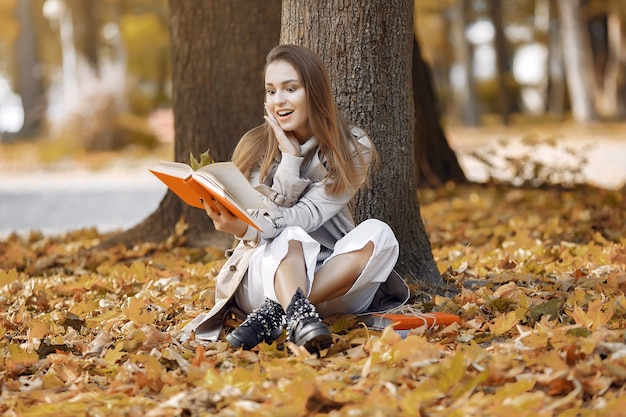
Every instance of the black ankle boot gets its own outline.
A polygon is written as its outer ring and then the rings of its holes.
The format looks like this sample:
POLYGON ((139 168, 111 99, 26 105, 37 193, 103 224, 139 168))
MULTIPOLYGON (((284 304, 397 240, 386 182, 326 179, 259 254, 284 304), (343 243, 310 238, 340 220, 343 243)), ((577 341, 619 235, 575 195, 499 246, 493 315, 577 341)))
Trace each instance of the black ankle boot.
POLYGON ((287 327, 287 340, 301 346, 303 346, 311 353, 318 352, 329 347, 332 343, 332 336, 326 325, 322 322, 315 308, 304 295, 299 287, 287 309, 286 317, 287 327))
POLYGON ((284 319, 285 315, 281 305, 274 301, 267 298, 263 304, 248 315, 241 325, 226 336, 227 341, 235 348, 243 347, 243 349, 249 350, 264 340, 268 345, 275 341, 281 334, 284 327, 284 319))

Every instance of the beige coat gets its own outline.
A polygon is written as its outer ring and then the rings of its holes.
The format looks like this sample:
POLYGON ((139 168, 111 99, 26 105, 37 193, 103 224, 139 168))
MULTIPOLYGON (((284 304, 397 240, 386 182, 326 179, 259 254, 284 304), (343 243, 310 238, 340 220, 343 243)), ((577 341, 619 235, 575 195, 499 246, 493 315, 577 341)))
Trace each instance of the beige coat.
MULTIPOLYGON (((262 224, 263 234, 258 234, 251 226, 216 278, 215 306, 207 313, 201 314, 183 328, 182 338, 186 339, 194 332, 197 339, 208 340, 216 340, 221 332, 226 306, 231 302, 236 291, 246 274, 251 257, 259 241, 272 239, 289 226, 300 226, 322 245, 322 251, 329 254, 337 241, 354 228, 354 222, 347 207, 348 202, 353 198, 354 192, 344 194, 339 196, 326 194, 324 181, 327 174, 324 160, 319 154, 315 139, 311 139, 301 146, 301 157, 285 156, 271 169, 267 179, 261 182, 256 171, 252 173, 251 182, 262 194, 269 210, 253 213, 262 224)), ((408 287, 399 275, 393 271, 386 282, 382 284, 367 312, 384 311, 400 306, 405 303, 409 295, 408 287)), ((352 132, 364 149, 364 163, 369 164, 372 144, 368 136, 360 128, 354 127, 352 132)))

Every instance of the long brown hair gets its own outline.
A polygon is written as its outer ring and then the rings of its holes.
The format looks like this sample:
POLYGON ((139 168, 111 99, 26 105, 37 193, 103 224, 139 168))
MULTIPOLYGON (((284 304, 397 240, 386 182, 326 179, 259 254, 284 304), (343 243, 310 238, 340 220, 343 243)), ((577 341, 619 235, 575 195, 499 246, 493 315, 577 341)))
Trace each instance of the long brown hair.
MULTIPOLYGON (((305 47, 294 45, 279 45, 271 50, 266 58, 265 71, 268 65, 276 61, 284 61, 292 65, 297 72, 305 89, 309 112, 308 117, 312 132, 316 138, 322 155, 326 158, 329 175, 325 186, 330 193, 341 193, 351 188, 351 183, 362 183, 357 179, 363 175, 367 181, 368 172, 361 172, 360 167, 368 166, 364 160, 362 147, 351 133, 349 124, 340 113, 334 100, 329 76, 325 66, 317 54, 305 47), (353 155, 354 151, 361 158, 359 166, 355 163, 353 155)), ((261 154, 260 176, 262 180, 267 174, 273 162, 281 157, 277 140, 269 124, 265 123, 247 132, 236 147, 232 159, 247 177, 258 164, 261 154)), ((376 159, 376 152, 371 143, 372 162, 376 159)))

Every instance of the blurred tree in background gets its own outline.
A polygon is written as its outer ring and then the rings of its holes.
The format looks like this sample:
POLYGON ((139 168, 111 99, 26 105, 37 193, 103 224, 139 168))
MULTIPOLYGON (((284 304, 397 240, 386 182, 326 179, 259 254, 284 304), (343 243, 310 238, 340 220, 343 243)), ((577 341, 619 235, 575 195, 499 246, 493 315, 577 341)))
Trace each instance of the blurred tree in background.
POLYGON ((447 123, 454 124, 480 125, 491 122, 495 116, 506 123, 516 120, 560 120, 571 115, 577 121, 584 122, 589 119, 575 108, 590 105, 599 120, 611 121, 624 120, 626 113, 626 42, 626 3, 620 0, 421 0, 416 2, 416 27, 425 58, 430 64, 433 71, 436 90, 442 106, 442 115, 447 123))
MULTIPOLYGON (((560 120, 571 117, 582 122, 589 120, 624 120, 626 113, 626 49, 625 34, 626 4, 619 0, 415 0, 415 25, 424 60, 430 67, 441 118, 444 124, 482 125, 499 119, 504 125, 519 120, 560 120)), ((3 0, 0 6, 0 130, 3 140, 19 137, 50 136, 70 140, 91 150, 120 148, 134 142, 153 144, 155 139, 145 119, 156 109, 171 106, 171 74, 169 48, 168 5, 166 0, 102 0, 87 2, 80 0, 3 0)))
POLYGON ((151 146, 158 139, 147 123, 147 116, 157 108, 171 106, 171 77, 169 47, 168 9, 166 0, 151 1, 135 0, 130 1, 108 0, 89 2, 78 0, 11 0, 4 3, 0 11, 0 26, 7 29, 0 32, 0 84, 4 81, 11 89, 7 92, 0 89, 0 130, 5 138, 46 136, 90 150, 103 150, 116 149, 135 143, 151 146), (15 96, 19 98, 20 112, 15 109, 15 96))

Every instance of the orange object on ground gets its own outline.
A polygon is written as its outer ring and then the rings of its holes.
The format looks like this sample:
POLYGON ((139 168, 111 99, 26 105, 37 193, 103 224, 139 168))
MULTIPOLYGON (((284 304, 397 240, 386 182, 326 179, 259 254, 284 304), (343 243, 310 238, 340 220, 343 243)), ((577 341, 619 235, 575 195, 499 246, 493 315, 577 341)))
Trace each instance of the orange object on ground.
POLYGON ((371 314, 365 317, 364 321, 367 326, 376 329, 383 329, 391 324, 394 330, 408 330, 426 325, 430 327, 437 325, 447 325, 460 322, 460 317, 449 313, 434 312, 432 313, 406 314, 397 313, 381 314, 371 314))

